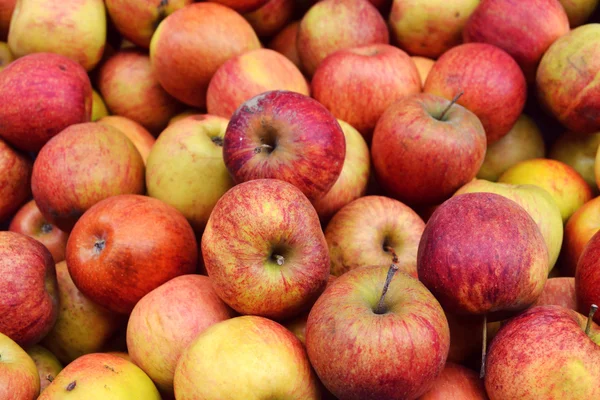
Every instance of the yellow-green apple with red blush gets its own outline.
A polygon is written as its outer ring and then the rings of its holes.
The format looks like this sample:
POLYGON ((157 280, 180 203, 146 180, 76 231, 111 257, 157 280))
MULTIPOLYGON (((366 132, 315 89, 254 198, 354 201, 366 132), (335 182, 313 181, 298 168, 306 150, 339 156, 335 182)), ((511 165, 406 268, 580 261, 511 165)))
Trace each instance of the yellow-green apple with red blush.
POLYGON ((130 316, 127 326, 127 348, 132 361, 148 374, 161 392, 166 395, 173 395, 173 379, 178 360, 185 349, 199 334, 215 323, 234 317, 234 312, 219 298, 207 276, 197 275, 183 275, 169 281, 150 292, 137 303, 130 316))
POLYGON ((223 147, 223 157, 228 170, 236 183, 245 182, 254 179, 279 179, 295 185, 312 201, 319 199, 329 191, 341 173, 345 157, 346 149, 344 134, 335 117, 319 102, 305 95, 290 91, 276 90, 262 93, 244 102, 232 116, 225 133, 223 147))
POLYGON ((0 0, 0 40, 3 41, 7 39, 9 30, 10 22, 17 0, 0 0))
MULTIPOLYGON (((575 277, 575 288, 577 299, 578 311, 582 314, 587 315, 592 305, 600 305, 600 234, 595 233, 586 245, 578 261, 575 277)), ((594 317, 595 323, 600 323, 600 316, 597 312, 594 317)))
POLYGON ((481 380, 476 372, 459 364, 447 362, 444 367, 441 373, 435 380, 432 388, 426 393, 418 398, 418 400, 447 400, 451 399, 470 400, 488 400, 483 381, 481 380))
POLYGON ((495 46, 484 43, 466 43, 453 48, 444 53, 436 62, 429 74, 424 86, 424 92, 452 99, 459 93, 463 93, 457 102, 477 115, 484 127, 489 145, 507 134, 516 122, 523 111, 527 95, 527 87, 525 78, 519 66, 513 58, 503 50, 495 46))
POLYGON ((36 53, 19 59, 11 63, 0 75, 0 119, 2 123, 1 137, 15 147, 25 151, 38 152, 49 139, 71 125, 90 121, 92 108, 92 87, 85 70, 75 62, 63 56, 49 53, 36 53), (36 117, 32 118, 33 110, 36 117))
POLYGON ((569 20, 571 29, 575 28, 586 23, 589 19, 596 9, 598 5, 598 0, 559 0, 566 12, 569 20))
POLYGON ((549 158, 560 161, 574 168, 584 179, 588 184, 594 193, 598 193, 598 185, 596 184, 595 173, 596 156, 600 145, 600 132, 592 134, 578 134, 570 132, 566 132, 557 139, 552 146, 549 153, 549 158))
POLYGON ((44 391, 45 389, 54 379, 63 368, 63 366, 53 353, 44 347, 39 345, 33 345, 27 349, 27 354, 31 357, 35 364, 37 369, 40 381, 40 393, 44 391))
POLYGON ((9 64, 13 61, 14 61, 14 57, 7 43, 3 42, 0 42, 0 71, 1 71, 9 64))
POLYGON ((592 193, 590 187, 583 178, 574 168, 562 162, 555 160, 543 158, 537 158, 519 162, 508 169, 499 177, 498 182, 517 184, 531 184, 536 185, 544 189, 550 193, 561 211, 561 215, 564 223, 580 207, 592 198, 592 193))
POLYGON ((300 70, 304 72, 304 70, 298 54, 297 45, 297 34, 299 26, 299 21, 296 21, 289 24, 284 28, 274 37, 271 40, 268 44, 268 48, 272 49, 282 54, 296 65, 300 70))
POLYGON ((577 299, 575 285, 575 277, 555 277, 547 280, 543 290, 540 296, 532 307, 546 305, 556 305, 577 311, 577 299))
POLYGON ((419 73, 421 81, 421 86, 423 86, 429 73, 435 62, 435 60, 429 58, 418 56, 412 56, 411 58, 415 64, 419 73))
POLYGON ((600 230, 600 197, 596 197, 582 205, 568 220, 564 229, 564 242, 559 261, 562 274, 566 276, 574 277, 578 262, 585 246, 595 233, 600 230))
POLYGON ((300 21, 297 37, 297 50, 305 72, 310 76, 314 74, 320 63, 329 55, 339 50, 351 47, 374 44, 389 44, 389 33, 385 21, 379 11, 367 1, 361 0, 324 0, 318 2, 309 9, 300 21))
POLYGON ((68 232, 83 213, 99 201, 109 197, 121 194, 140 194, 145 192, 144 173, 144 164, 141 156, 131 141, 121 132, 113 127, 95 122, 89 122, 70 126, 51 139, 38 154, 33 166, 32 179, 32 193, 40 212, 48 221, 62 230, 68 232))
POLYGON ((34 400, 38 398, 40 391, 40 380, 36 366, 32 358, 19 345, 6 335, 0 333, 0 398, 7 399, 34 400))
POLYGON ((218 116, 202 114, 185 118, 168 126, 159 136, 149 155, 146 171, 146 182, 148 194, 174 207, 184 215, 196 232, 202 232, 216 203, 222 195, 234 185, 223 160, 223 139, 227 128, 228 120, 218 116))
POLYGON ((120 399, 137 399, 160 400, 161 396, 153 382, 141 369, 131 362, 112 354, 92 353, 80 357, 66 366, 40 396, 38 400, 52 400, 63 397, 82 398, 93 400, 104 400, 109 398, 120 399))
POLYGON ((60 307, 56 323, 42 341, 42 345, 52 352, 65 366, 82 355, 101 351, 117 331, 126 324, 126 319, 119 315, 109 311, 93 302, 82 294, 71 279, 66 262, 62 261, 56 264, 56 273, 58 285, 58 296, 60 307))
POLYGON ((599 77, 600 67, 600 45, 596 39, 600 34, 600 23, 590 23, 573 29, 555 41, 544 54, 538 68, 536 78, 536 85, 538 98, 541 105, 550 112, 570 131, 581 133, 592 133, 600 130, 600 81, 599 77))
POLYGON ((2 231, 0 235, 0 274, 3 278, 0 282, 0 313, 3 317, 0 321, 0 333, 5 334, 21 346, 26 347, 38 343, 52 328, 57 318, 59 309, 55 265, 51 254, 44 245, 32 238, 18 233, 2 231))
POLYGON ((323 59, 315 71, 311 81, 311 92, 313 97, 322 104, 337 118, 346 121, 362 133, 369 144, 371 142, 373 131, 378 120, 390 105, 399 100, 421 92, 421 86, 419 73, 412 59, 403 51, 393 46, 385 44, 373 44, 364 46, 354 47, 339 50, 323 59))
POLYGON ((251 12, 245 13, 243 16, 251 25, 259 37, 264 38, 268 38, 273 36, 282 30, 290 21, 294 15, 295 0, 268 0, 263 6, 251 12))
POLYGON ((466 108, 436 95, 424 93, 408 97, 391 105, 380 118, 375 128, 371 148, 371 155, 378 182, 388 195, 412 206, 428 206, 438 204, 450 197, 455 191, 475 177, 484 159, 486 148, 486 133, 478 117, 466 108))
POLYGON ((109 115, 106 105, 104 101, 98 92, 94 89, 92 92, 93 97, 92 105, 92 109, 91 122, 94 122, 105 116, 109 115))
POLYGON ((33 161, 28 156, 19 151, 14 149, 8 144, 4 140, 0 139, 0 170, 2 173, 0 176, 0 222, 5 221, 15 213, 27 200, 31 195, 31 178, 33 161))
POLYGON ((111 126, 122 132, 134 145, 140 154, 145 165, 152 148, 156 140, 154 136, 140 124, 131 119, 122 116, 112 115, 101 118, 96 122, 111 126))
POLYGON ((284 56, 274 50, 261 48, 243 53, 228 60, 216 71, 209 83, 206 96, 207 113, 229 119, 241 104, 257 95, 272 90, 287 90, 303 94, 307 96, 311 93, 306 79, 295 65, 284 56))
POLYGON ((532 308, 508 321, 500 330, 492 342, 487 355, 487 367, 485 379, 486 390, 491 400, 512 399, 526 400, 571 398, 576 399, 592 399, 600 396, 600 327, 594 323, 590 326, 589 334, 586 334, 587 317, 576 312, 560 306, 549 305, 532 308))
POLYGON ((150 45, 150 57, 152 68, 159 83, 166 91, 181 102, 194 107, 205 107, 206 91, 211 78, 218 68, 229 59, 244 52, 262 47, 259 40, 249 23, 239 14, 230 8, 211 2, 191 4, 174 12, 161 22, 152 38, 150 45), (183 64, 180 60, 187 60, 183 64))
POLYGON ((150 197, 138 195, 116 195, 101 201, 88 210, 76 224, 71 233, 67 245, 66 261, 70 275, 77 288, 88 298, 104 308, 117 313, 129 314, 140 299, 155 288, 178 276, 195 272, 198 258, 197 244, 193 230, 183 215, 173 207, 159 200, 150 197))

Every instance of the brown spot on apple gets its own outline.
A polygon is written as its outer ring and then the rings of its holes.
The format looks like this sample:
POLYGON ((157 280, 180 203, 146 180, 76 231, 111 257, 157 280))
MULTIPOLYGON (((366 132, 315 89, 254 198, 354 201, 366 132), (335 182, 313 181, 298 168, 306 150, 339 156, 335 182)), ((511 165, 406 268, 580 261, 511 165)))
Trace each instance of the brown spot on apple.
POLYGON ((69 383, 66 388, 66 391, 70 392, 71 391, 74 389, 75 389, 76 385, 76 381, 72 381, 74 382, 69 383))

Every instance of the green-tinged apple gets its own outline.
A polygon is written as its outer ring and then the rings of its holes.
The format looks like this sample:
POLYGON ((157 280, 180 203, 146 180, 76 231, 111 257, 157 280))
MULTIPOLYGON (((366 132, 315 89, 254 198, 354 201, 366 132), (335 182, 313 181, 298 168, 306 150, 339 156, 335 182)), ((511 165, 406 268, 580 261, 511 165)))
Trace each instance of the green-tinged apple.
POLYGON ((335 117, 319 102, 307 96, 295 92, 276 90, 260 94, 247 101, 238 108, 231 118, 224 137, 223 154, 225 165, 236 183, 265 178, 281 179, 296 186, 312 201, 322 198, 331 188, 340 175, 345 158, 346 148, 344 134, 335 117))
POLYGON ((513 58, 503 50, 493 45, 482 43, 468 43, 453 48, 444 53, 436 62, 428 75, 423 91, 451 99, 459 93, 464 93, 458 100, 458 104, 462 105, 477 115, 484 127, 489 145, 506 135, 514 125, 523 111, 527 95, 527 87, 525 78, 519 66, 513 58))
POLYGON ((27 400, 34 400, 38 398, 40 391, 40 380, 36 366, 31 357, 16 343, 6 335, 0 333, 0 398, 4 399, 27 400))
POLYGON ((451 1, 435 0, 394 0, 389 18, 389 23, 393 40, 410 54, 435 59, 451 48, 462 43, 462 31, 469 17, 479 4, 481 0, 455 0, 451 1))
POLYGON ((517 184, 531 184, 536 185, 544 189, 550 193, 554 199, 560 210, 563 222, 566 222, 573 213, 580 207, 592 198, 592 193, 590 187, 583 178, 574 168, 562 162, 556 160, 541 158, 537 158, 519 162, 508 169, 499 177, 498 182, 517 184))
POLYGON ((354 47, 339 50, 323 59, 315 71, 311 81, 311 88, 312 96, 323 105, 337 118, 346 121, 363 134, 368 143, 371 142, 373 131, 378 120, 390 105, 399 100, 421 92, 421 85, 419 73, 412 59, 403 51, 393 46, 385 44, 373 44, 364 46, 354 47))
POLYGON ((0 42, 0 71, 1 71, 9 64, 15 59, 7 43, 3 42, 0 42))
MULTIPOLYGON (((585 246, 577 265, 575 280, 575 287, 577 298, 578 311, 583 314, 587 315, 592 305, 600 305, 600 234, 596 233, 585 246)), ((600 313, 596 313, 594 317, 595 322, 600 324, 600 313)))
POLYGON ((292 18, 294 14, 295 0, 268 0, 263 6, 251 12, 244 14, 244 17, 250 24, 259 37, 264 38, 269 38, 281 31, 292 18))
POLYGON ((77 288, 87 297, 101 306, 116 313, 129 314, 140 299, 155 288, 178 276, 195 272, 198 258, 196 241, 193 230, 183 215, 173 207, 157 199, 139 195, 118 195, 106 199, 93 206, 77 222, 70 235, 67 245, 66 259, 69 272, 77 288))
POLYGON ((100 94, 95 90, 92 91, 93 96, 92 107, 91 122, 94 122, 108 115, 109 115, 106 105, 100 94))
POLYGON ((51 138, 71 125, 90 121, 93 99, 91 83, 84 69, 75 62, 63 56, 49 53, 37 53, 20 58, 12 63, 0 73, 0 120, 2 124, 0 136, 15 147, 25 151, 37 152, 51 138))
POLYGON ((303 94, 307 96, 311 93, 306 79, 295 65, 284 56, 274 50, 261 48, 249 51, 232 58, 219 67, 213 76, 208 86, 206 97, 206 104, 208 113, 230 119, 239 106, 246 101, 261 93, 273 90, 287 90, 303 94))
POLYGON ((367 1, 361 0, 324 0, 318 2, 310 8, 302 18, 298 29, 297 40, 297 50, 305 72, 310 76, 314 74, 320 63, 329 55, 339 50, 346 48, 372 44, 389 44, 389 33, 384 19, 377 9, 367 1))
POLYGON ((326 241, 315 209, 301 191, 289 183, 276 179, 256 179, 235 186, 222 196, 213 209, 202 237, 201 245, 204 264, 217 293, 228 305, 241 314, 253 314, 275 319, 291 318, 308 309, 325 288, 329 275, 329 254, 326 241))
POLYGON ((27 354, 31 357, 35 364, 37 369, 40 381, 40 393, 44 391, 45 389, 54 379, 63 368, 63 366, 53 353, 44 347, 39 345, 33 345, 27 349, 27 354))
POLYGON ((17 0, 0 0, 0 40, 6 40, 8 35, 9 30, 10 22, 17 0))
POLYGON ((554 42, 544 54, 538 68, 536 78, 536 84, 539 102, 547 109, 569 130, 580 133, 592 133, 600 130, 600 44, 597 39, 600 34, 600 23, 591 23, 574 29, 554 42))
POLYGON ((558 305, 573 310, 577 310, 577 299, 575 285, 575 278, 571 277, 557 277, 548 279, 540 296, 532 306, 553 305, 558 305))
POLYGON ((600 144, 600 132, 580 135, 570 132, 566 132, 557 139, 552 146, 549 153, 549 158, 560 161, 574 168, 584 179, 588 184, 594 193, 598 193, 598 185, 596 184, 595 171, 596 158, 600 144))
POLYGON ((8 43, 14 55, 20 57, 34 53, 46 52, 60 54, 66 56, 82 65, 88 71, 92 70, 101 59, 103 54, 107 33, 107 22, 104 1, 100 0, 82 0, 74 2, 67 2, 49 3, 43 0, 18 0, 11 19, 8 37, 8 43))
POLYGON ((5 334, 21 346, 26 347, 37 343, 49 332, 56 321, 59 307, 55 266, 51 253, 39 242, 32 238, 18 233, 1 231, 0 236, 0 274, 2 278, 0 282, 0 316, 0 333, 5 334))
POLYGON ((81 357, 67 365, 41 395, 38 400, 55 400, 67 398, 71 399, 104 400, 110 399, 129 400, 141 399, 148 400, 160 400, 161 396, 153 382, 141 369, 131 362, 112 354, 92 353, 81 357))
POLYGON ((196 232, 202 232, 216 203, 222 195, 234 185, 223 160, 223 140, 228 123, 227 119, 212 115, 197 115, 185 118, 168 126, 159 136, 149 155, 146 171, 146 184, 149 195, 173 206, 183 214, 196 232))
POLYGON ((0 171, 2 171, 0 178, 0 222, 5 221, 15 213, 31 195, 31 188, 32 160, 24 154, 14 149, 0 138, 0 171))
POLYGON ((281 30, 268 44, 268 48, 276 51, 282 54, 291 61, 302 71, 304 71, 299 56, 297 48, 297 34, 299 26, 299 21, 291 23, 281 30))
POLYGON ((121 131, 134 145, 142 157, 144 164, 146 164, 148 158, 151 150, 156 140, 153 135, 140 124, 131 119, 121 116, 106 116, 97 121, 99 123, 109 125, 121 131))
POLYGON ((141 156, 131 141, 116 128, 95 122, 90 122, 70 126, 51 139, 38 155, 33 165, 32 182, 32 193, 38 207, 45 218, 60 229, 67 232, 71 230, 75 223, 86 210, 103 199, 120 194, 140 194, 145 192, 144 173, 144 164, 141 156))
POLYGON ((455 191, 475 177, 485 157, 486 145, 486 133, 478 117, 466 108, 435 95, 423 93, 411 96, 392 105, 387 109, 379 120, 375 129, 371 149, 371 155, 378 182, 390 196, 413 206, 426 206, 438 204, 450 197, 455 191))
POLYGON ((56 263, 56 273, 58 284, 58 295, 60 307, 56 323, 42 341, 42 345, 48 349, 62 362, 66 365, 83 355, 100 351, 119 329, 125 325, 126 321, 123 317, 101 307, 83 295, 75 285, 69 273, 66 261, 56 263))
POLYGON ((175 98, 193 107, 204 107, 206 103, 206 93, 210 80, 219 67, 230 58, 250 50, 261 48, 261 43, 250 25, 240 14, 225 6, 211 2, 191 4, 174 12, 161 22, 152 38, 150 46, 150 57, 153 70, 161 86, 175 98))
POLYGON ((223 399, 234 400, 262 399, 313 400, 320 399, 318 383, 301 342, 290 332, 277 322, 258 316, 240 316, 213 325, 200 334, 184 351, 176 368, 174 381, 175 397, 179 400, 219 400, 223 399))
POLYGON ((586 316, 560 306, 550 306, 533 307, 508 321, 500 330, 491 344, 487 357, 487 369, 485 379, 486 390, 491 400, 587 399, 600 398, 600 327, 594 323, 590 327, 589 334, 586 335, 586 316))
POLYGON ((507 134, 497 141, 487 146, 486 153, 483 164, 477 174, 477 178, 484 179, 491 181, 496 181, 502 173, 512 166, 521 161, 536 158, 544 158, 546 151, 545 143, 541 132, 535 121, 527 115, 521 114, 516 122, 507 134))
POLYGON ((21 207, 12 219, 8 230, 14 232, 29 236, 41 242, 50 252, 55 263, 63 261, 65 257, 65 252, 68 234, 62 231, 47 221, 40 212, 34 200, 31 200, 21 207))
POLYGON ((219 298, 207 276, 195 275, 183 275, 173 279, 155 289, 142 298, 136 305, 131 313, 127 327, 127 348, 132 361, 148 374, 161 392, 166 395, 173 395, 173 379, 178 360, 185 349, 198 335, 212 325, 235 316, 233 311, 219 298))
POLYGON ((566 276, 574 277, 576 272, 577 264, 585 246, 595 233, 600 230, 600 197, 596 197, 578 208, 576 212, 570 217, 565 225, 564 232, 564 242, 559 261, 562 274, 566 276))
POLYGON ((447 362, 439 376, 435 380, 432 388, 417 400, 488 400, 483 381, 481 380, 476 372, 461 365, 450 362, 447 362))
POLYGON ((419 73, 421 81, 421 87, 423 87, 430 71, 435 63, 435 60, 429 58, 418 56, 412 56, 411 58, 415 64, 419 73))
POLYGON ((596 9, 599 3, 599 0, 558 0, 563 6, 568 16, 569 22, 572 29, 584 24, 587 22, 596 9))

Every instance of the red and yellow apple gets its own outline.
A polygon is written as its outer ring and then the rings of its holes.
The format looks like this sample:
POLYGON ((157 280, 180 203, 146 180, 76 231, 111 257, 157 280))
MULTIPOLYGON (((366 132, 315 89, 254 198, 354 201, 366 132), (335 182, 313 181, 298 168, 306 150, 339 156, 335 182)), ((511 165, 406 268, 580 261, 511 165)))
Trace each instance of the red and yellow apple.
POLYGON ((243 16, 250 24, 259 37, 264 38, 269 38, 281 31, 285 26, 294 16, 295 0, 268 0, 265 4, 259 8, 251 12, 245 13, 243 16))
POLYGON ((31 357, 35 364, 37 369, 40 381, 40 393, 46 389, 63 368, 63 366, 54 354, 53 354, 47 349, 39 345, 33 345, 27 349, 27 354, 31 357))
POLYGON ((435 60, 429 58, 418 56, 413 56, 411 57, 417 68, 421 81, 421 86, 423 87, 430 71, 435 63, 435 60))
POLYGON ((100 119, 96 122, 111 126, 122 132, 134 145, 142 157, 145 165, 152 148, 156 140, 152 134, 141 125, 133 120, 125 117, 115 115, 113 116, 107 116, 100 119))
POLYGON ((0 398, 4 399, 33 400, 38 398, 40 391, 40 380, 36 366, 31 357, 16 343, 10 338, 0 332, 0 398))
POLYGON ((576 272, 577 264, 585 246, 596 232, 600 230, 600 197, 596 197, 582 205, 568 220, 565 225, 564 232, 564 242, 560 258, 561 273, 565 276, 574 277, 576 272))
POLYGON ((595 164, 596 158, 600 144, 600 132, 592 134, 585 134, 581 135, 570 132, 566 132, 557 139, 552 146, 549 153, 549 158, 560 161, 574 168, 584 179, 588 184, 594 193, 598 193, 598 188, 595 177, 595 164))
POLYGON ((299 25, 299 20, 291 23, 281 30, 268 44, 268 48, 276 51, 282 54, 291 61, 302 71, 304 71, 303 67, 298 54, 297 45, 297 36, 299 25))
MULTIPOLYGON (((587 315, 592 305, 600 305, 600 234, 596 233, 585 246, 577 265, 575 277, 575 288, 577 299, 578 311, 583 314, 587 315)), ((594 321, 600 324, 600 316, 598 312, 594 316, 594 321)))

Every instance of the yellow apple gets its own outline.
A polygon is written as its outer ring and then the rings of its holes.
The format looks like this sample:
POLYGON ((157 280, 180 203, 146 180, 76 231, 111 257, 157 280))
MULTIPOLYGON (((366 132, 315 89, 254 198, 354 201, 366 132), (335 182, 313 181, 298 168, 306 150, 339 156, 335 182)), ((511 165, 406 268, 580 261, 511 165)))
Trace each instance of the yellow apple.
POLYGON ((40 392, 43 392, 48 385, 49 385, 63 368, 62 365, 55 355, 45 348, 39 345, 33 345, 27 349, 27 352, 34 362, 36 366, 40 380, 40 392))
POLYGON ((416 66, 420 76, 422 86, 423 86, 430 71, 435 63, 435 60, 429 58, 417 56, 411 56, 412 59, 416 66))
POLYGON ((14 341, 4 334, 0 333, 0 399, 31 400, 36 399, 40 391, 40 381, 37 369, 35 364, 31 357, 14 341))
POLYGON ((3 42, 0 42, 0 71, 5 68, 8 64, 14 61, 14 57, 7 43, 3 42))
POLYGON ((94 122, 108 115, 109 115, 108 111, 103 99, 97 91, 93 89, 92 94, 93 98, 92 107, 92 114, 91 121, 94 122))
POLYGON ((593 134, 583 134, 583 135, 567 132, 559 137, 555 142, 552 147, 549 154, 549 158, 555 159, 573 167, 585 180, 590 186, 594 192, 598 192, 595 177, 595 163, 597 151, 600 145, 600 132, 593 134))

